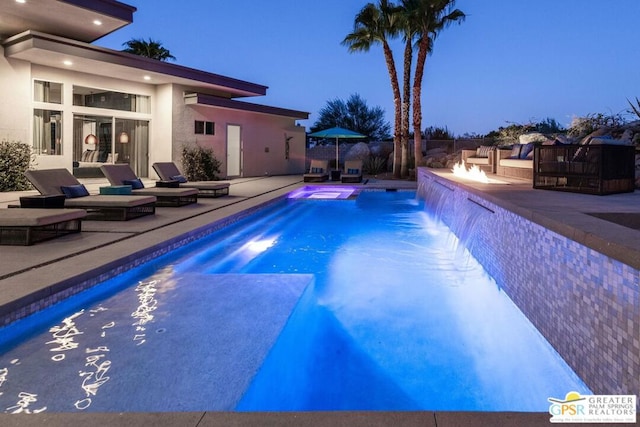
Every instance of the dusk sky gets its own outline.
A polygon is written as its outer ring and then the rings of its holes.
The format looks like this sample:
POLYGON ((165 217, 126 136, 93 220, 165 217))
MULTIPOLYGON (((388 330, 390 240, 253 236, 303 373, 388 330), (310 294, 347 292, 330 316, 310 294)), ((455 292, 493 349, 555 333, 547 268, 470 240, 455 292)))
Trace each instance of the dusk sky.
MULTIPOLYGON (((458 0, 456 6, 468 15, 466 21, 443 31, 436 41, 434 52, 428 59, 423 88, 423 126, 445 126, 456 135, 471 133, 483 134, 512 122, 523 123, 551 118, 568 127, 572 117, 594 113, 625 114, 629 107, 626 99, 640 98, 640 2, 636 0, 484 0, 458 0)), ((177 64, 268 86, 267 96, 243 99, 252 102, 310 112, 310 119, 300 122, 308 128, 318 119, 318 112, 330 99, 345 99, 358 92, 370 106, 382 106, 392 124, 393 105, 389 79, 381 48, 377 46, 367 53, 350 54, 341 42, 352 30, 355 16, 368 1, 362 0, 193 0, 179 1, 124 0, 138 9, 132 24, 96 42, 100 46, 121 50, 124 42, 132 38, 150 38, 160 41, 177 59, 177 64)), ((398 40, 392 44, 397 60, 398 73, 402 73, 402 42, 398 40)))

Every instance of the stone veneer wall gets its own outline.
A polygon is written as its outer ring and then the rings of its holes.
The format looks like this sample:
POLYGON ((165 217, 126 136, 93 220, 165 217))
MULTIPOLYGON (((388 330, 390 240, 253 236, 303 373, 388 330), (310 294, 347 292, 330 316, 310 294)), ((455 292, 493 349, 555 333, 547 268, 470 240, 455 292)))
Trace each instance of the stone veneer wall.
POLYGON ((528 220, 482 198, 459 185, 421 169, 419 173, 419 190, 427 205, 437 210, 441 218, 461 240, 473 255, 595 394, 640 394, 640 272, 633 268, 528 220))

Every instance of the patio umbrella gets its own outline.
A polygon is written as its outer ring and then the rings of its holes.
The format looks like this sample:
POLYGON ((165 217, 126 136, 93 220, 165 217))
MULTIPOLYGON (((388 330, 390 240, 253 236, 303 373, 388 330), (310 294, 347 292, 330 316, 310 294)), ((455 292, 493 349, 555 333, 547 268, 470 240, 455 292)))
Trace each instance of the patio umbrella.
POLYGON ((309 137, 322 138, 336 138, 336 169, 339 169, 338 163, 339 151, 339 147, 338 142, 340 138, 347 139, 351 139, 366 138, 366 136, 350 130, 339 127, 335 127, 323 130, 309 134, 309 137))

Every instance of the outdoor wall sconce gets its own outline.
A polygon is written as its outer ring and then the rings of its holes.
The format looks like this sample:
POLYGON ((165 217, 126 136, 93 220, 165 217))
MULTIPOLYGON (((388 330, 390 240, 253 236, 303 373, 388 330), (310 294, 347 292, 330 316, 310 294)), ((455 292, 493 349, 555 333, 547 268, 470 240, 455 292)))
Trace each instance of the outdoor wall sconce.
POLYGON ((119 141, 121 144, 125 144, 129 143, 129 135, 125 132, 124 131, 120 133, 119 137, 119 141))
POLYGON ((90 134, 86 136, 84 142, 86 144, 96 144, 97 142, 97 138, 95 135, 91 134, 90 134))

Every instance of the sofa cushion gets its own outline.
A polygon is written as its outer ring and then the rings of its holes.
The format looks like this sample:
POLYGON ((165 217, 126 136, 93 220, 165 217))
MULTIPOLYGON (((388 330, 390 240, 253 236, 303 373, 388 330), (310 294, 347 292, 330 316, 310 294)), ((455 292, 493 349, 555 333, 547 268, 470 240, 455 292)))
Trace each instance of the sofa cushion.
POLYGON ((510 159, 518 159, 520 158, 520 154, 522 147, 522 145, 520 144, 514 144, 510 155, 509 158, 510 159))
POLYGON ((464 161, 468 164, 481 165, 490 165, 490 161, 488 157, 483 158, 479 157, 469 157, 464 161))
POLYGON ((507 159, 501 159, 500 162, 500 166, 505 167, 523 168, 528 169, 533 169, 533 160, 519 159, 513 159, 509 158, 507 159))
POLYGON ((534 143, 529 143, 525 144, 522 144, 522 145, 519 157, 521 159, 526 159, 529 154, 533 151, 534 147, 534 143))
POLYGON ((488 158, 490 153, 494 148, 493 146, 486 146, 482 145, 477 148, 475 157, 482 158, 488 158))

